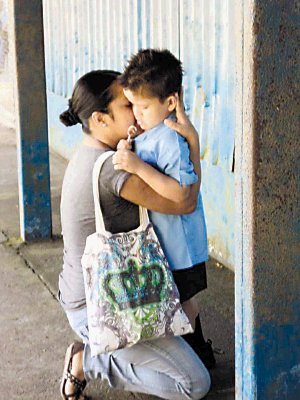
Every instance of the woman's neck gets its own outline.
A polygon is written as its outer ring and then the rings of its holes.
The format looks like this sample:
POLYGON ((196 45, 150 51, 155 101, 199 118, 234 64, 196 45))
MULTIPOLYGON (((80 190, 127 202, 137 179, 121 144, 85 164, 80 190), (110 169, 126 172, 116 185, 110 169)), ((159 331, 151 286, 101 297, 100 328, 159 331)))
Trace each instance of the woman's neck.
POLYGON ((109 146, 95 138, 93 136, 89 134, 86 134, 84 135, 83 144, 90 147, 106 150, 110 150, 111 149, 109 146))

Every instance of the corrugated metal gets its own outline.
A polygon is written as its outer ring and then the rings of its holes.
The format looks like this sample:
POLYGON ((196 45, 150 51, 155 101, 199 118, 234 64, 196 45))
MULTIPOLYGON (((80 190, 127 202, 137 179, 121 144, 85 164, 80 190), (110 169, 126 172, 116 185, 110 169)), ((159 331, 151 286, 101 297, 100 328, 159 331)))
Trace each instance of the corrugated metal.
POLYGON ((82 74, 92 69, 113 69, 121 71, 129 57, 140 48, 154 47, 163 48, 168 48, 179 57, 179 32, 178 28, 179 18, 179 1, 147 0, 90 0, 86 1, 78 0, 43 0, 46 52, 47 86, 48 90, 60 96, 70 96, 75 82, 82 74))
MULTIPOLYGON (((186 108, 199 132, 203 173, 202 188, 206 213, 211 253, 233 268, 234 246, 233 232, 234 222, 234 187, 232 170, 234 146, 234 111, 235 87, 234 80, 235 72, 234 51, 235 41, 234 32, 235 0, 71 0, 44 0, 44 14, 46 54, 47 87, 55 103, 52 108, 57 112, 57 104, 71 95, 72 87, 79 76, 92 69, 113 69, 122 71, 127 59, 139 49, 149 47, 168 48, 183 61, 185 72, 184 82, 186 108)), ((49 132, 56 131, 55 126, 49 132)))
POLYGON ((180 33, 180 56, 186 70, 185 83, 186 104, 199 131, 201 144, 201 155, 203 159, 207 160, 213 165, 218 165, 231 171, 233 159, 234 137, 234 53, 235 39, 233 34, 234 16, 232 9, 232 0, 226 0, 197 1, 186 0, 180 2, 181 6, 180 33))
POLYGON ((139 48, 167 48, 179 58, 179 0, 166 0, 168 1, 160 0, 141 0, 140 5, 139 42, 139 48))
POLYGON ((234 5, 232 0, 181 0, 180 5, 180 57, 183 63, 185 71, 184 83, 186 108, 199 133, 203 174, 202 183, 202 189, 207 220, 210 249, 211 253, 220 260, 224 260, 233 267, 234 247, 234 181, 232 172, 234 145, 234 104, 235 94, 234 73, 235 75, 234 50, 235 42, 233 34, 234 30, 234 5))
POLYGON ((138 0, 104 0, 100 1, 96 0, 83 1, 79 0, 43 0, 46 53, 47 87, 49 91, 58 95, 67 97, 71 95, 73 85, 80 76, 93 69, 107 69, 122 70, 129 56, 137 51, 139 47, 138 21, 140 21, 140 9, 138 0))

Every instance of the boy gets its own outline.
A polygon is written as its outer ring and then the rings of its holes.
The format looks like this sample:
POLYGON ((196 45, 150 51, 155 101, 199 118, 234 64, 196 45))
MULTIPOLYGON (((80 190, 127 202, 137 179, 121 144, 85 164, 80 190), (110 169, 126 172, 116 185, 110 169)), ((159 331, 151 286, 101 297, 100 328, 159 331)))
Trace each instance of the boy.
MULTIPOLYGON (((200 178, 200 165, 195 165, 196 174, 190 159, 189 149, 186 140, 164 124, 166 118, 176 119, 174 113, 182 83, 182 64, 167 50, 158 50, 148 49, 139 51, 130 61, 120 79, 124 89, 124 94, 132 105, 137 124, 145 131, 136 137, 134 143, 137 156, 133 153, 119 152, 114 156, 115 168, 124 170, 136 174, 161 195, 174 201, 189 196, 191 185, 200 178)), ((206 288, 206 275, 205 262, 208 257, 206 228, 201 195, 199 192, 198 204, 196 210, 190 214, 178 216, 162 214, 157 212, 149 212, 150 218, 170 266, 180 293, 181 301, 187 308, 192 324, 194 319, 195 333, 182 336, 197 353, 208 368, 216 365, 210 342, 205 342, 202 332, 197 305, 193 297, 200 291, 206 288)))

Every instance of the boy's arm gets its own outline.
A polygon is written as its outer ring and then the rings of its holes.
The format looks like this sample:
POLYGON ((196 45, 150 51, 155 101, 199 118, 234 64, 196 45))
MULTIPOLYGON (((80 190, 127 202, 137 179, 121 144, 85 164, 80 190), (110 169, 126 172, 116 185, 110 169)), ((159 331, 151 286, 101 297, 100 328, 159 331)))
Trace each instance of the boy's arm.
POLYGON ((173 178, 158 171, 150 165, 141 160, 137 155, 128 149, 122 148, 115 153, 113 157, 114 169, 121 169, 136 175, 140 177, 145 182, 156 192, 164 198, 177 202, 185 201, 191 194, 191 185, 181 185, 173 178))

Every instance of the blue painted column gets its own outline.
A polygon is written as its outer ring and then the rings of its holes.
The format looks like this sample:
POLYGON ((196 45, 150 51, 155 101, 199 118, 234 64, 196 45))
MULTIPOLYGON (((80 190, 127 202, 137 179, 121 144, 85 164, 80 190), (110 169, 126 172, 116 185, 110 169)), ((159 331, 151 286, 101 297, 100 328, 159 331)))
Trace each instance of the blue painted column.
POLYGON ((18 113, 17 118, 18 150, 18 163, 21 235, 24 240, 28 241, 50 237, 52 232, 49 164, 48 134, 47 121, 46 92, 44 58, 43 20, 42 9, 42 0, 14 0, 13 4, 17 83, 16 94, 16 101, 18 113))
POLYGON ((243 50, 242 109, 241 134, 237 134, 236 151, 237 170, 236 177, 236 293, 236 400, 300 400, 300 309, 299 197, 299 155, 300 151, 299 120, 299 103, 296 98, 299 93, 299 25, 299 8, 296 0, 267 1, 263 0, 246 0, 244 4, 243 26, 244 42, 243 50))

